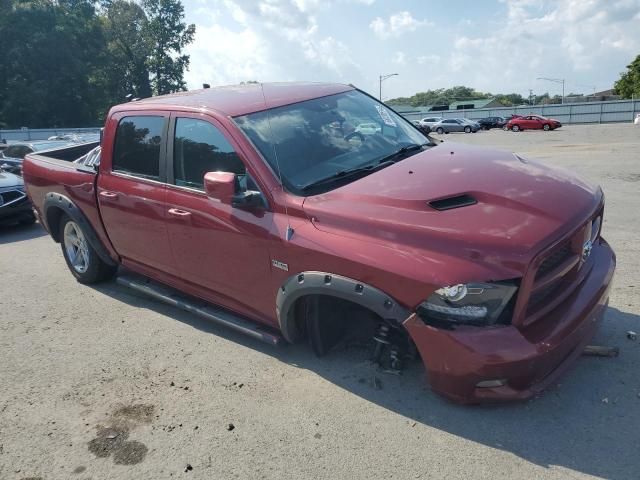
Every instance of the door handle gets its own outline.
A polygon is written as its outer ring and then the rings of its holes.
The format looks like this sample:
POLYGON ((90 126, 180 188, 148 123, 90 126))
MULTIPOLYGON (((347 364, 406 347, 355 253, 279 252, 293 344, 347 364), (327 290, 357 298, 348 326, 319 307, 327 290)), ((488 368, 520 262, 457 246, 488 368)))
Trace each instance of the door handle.
POLYGON ((103 197, 105 198, 114 199, 118 197, 118 194, 114 192, 108 191, 102 191, 98 194, 103 197))
POLYGON ((169 214, 178 217, 187 217, 191 216, 191 213, 187 211, 182 210, 175 208, 170 208, 168 211, 169 214))

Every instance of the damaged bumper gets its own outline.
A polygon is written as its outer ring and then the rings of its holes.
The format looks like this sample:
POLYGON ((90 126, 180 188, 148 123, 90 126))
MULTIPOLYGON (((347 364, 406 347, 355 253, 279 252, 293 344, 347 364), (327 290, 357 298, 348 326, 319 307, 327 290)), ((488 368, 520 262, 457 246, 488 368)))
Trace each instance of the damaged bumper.
POLYGON ((558 307, 544 318, 529 326, 462 327, 455 330, 445 330, 426 325, 415 312, 403 323, 416 345, 425 364, 432 389, 453 401, 464 403, 484 403, 527 399, 541 392, 571 366, 594 335, 602 319, 608 303, 609 291, 615 268, 615 256, 609 245, 603 240, 593 251, 593 267, 580 287, 558 307))

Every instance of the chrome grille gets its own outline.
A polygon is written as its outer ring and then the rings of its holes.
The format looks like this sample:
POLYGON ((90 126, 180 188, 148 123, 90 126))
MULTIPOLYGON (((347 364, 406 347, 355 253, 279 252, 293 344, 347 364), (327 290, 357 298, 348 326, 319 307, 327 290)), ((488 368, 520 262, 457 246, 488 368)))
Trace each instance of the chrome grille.
POLYGON ((25 193, 19 190, 7 190, 0 192, 0 207, 7 206, 23 199, 27 196, 25 193))

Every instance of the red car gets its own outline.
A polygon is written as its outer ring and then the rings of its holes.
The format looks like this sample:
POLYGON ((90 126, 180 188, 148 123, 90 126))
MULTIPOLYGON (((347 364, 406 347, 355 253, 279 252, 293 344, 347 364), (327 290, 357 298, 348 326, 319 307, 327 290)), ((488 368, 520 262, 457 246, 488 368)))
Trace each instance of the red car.
POLYGON ((536 115, 529 115, 510 119, 506 126, 506 130, 511 130, 515 132, 526 130, 539 130, 541 129, 545 131, 554 130, 562 126, 558 120, 548 118, 536 115))
POLYGON ((407 359, 419 353, 435 391, 455 401, 468 403, 524 399, 542 390, 570 366, 593 335, 605 311, 615 264, 614 252, 600 234, 605 201, 602 190, 568 174, 512 154, 448 142, 435 144, 399 115, 359 89, 347 85, 296 83, 239 86, 178 93, 112 107, 105 124, 100 162, 69 162, 85 153, 78 150, 28 155, 24 163, 25 185, 42 223, 60 247, 71 272, 82 284, 111 278, 120 266, 118 281, 156 298, 271 343, 306 341, 321 356, 342 340, 360 337, 370 340, 373 358, 385 369, 399 370, 407 359), (360 135, 353 126, 365 122, 380 125, 372 134, 360 135))

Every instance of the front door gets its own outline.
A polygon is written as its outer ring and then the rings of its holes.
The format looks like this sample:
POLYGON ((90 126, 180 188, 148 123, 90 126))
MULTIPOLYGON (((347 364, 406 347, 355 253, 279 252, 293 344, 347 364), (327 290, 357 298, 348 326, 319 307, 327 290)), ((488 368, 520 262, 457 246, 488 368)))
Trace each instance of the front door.
POLYGON ((140 264, 149 269, 170 273, 175 273, 165 221, 166 213, 165 197, 167 192, 163 173, 165 152, 166 134, 169 119, 168 114, 141 114, 128 115, 123 113, 111 121, 117 122, 114 144, 104 146, 98 181, 98 199, 101 215, 110 239, 115 249, 125 262, 140 264))
POLYGON ((169 131, 168 151, 167 225, 172 251, 182 278, 199 288, 206 289, 207 299, 234 309, 239 309, 257 318, 263 317, 274 308, 273 292, 266 292, 267 281, 271 275, 268 244, 271 237, 269 230, 273 220, 273 214, 266 209, 245 210, 222 203, 206 196, 203 183, 205 173, 212 171, 231 172, 238 176, 238 189, 258 190, 245 166, 236 143, 220 123, 206 115, 185 113, 172 115, 169 131))

